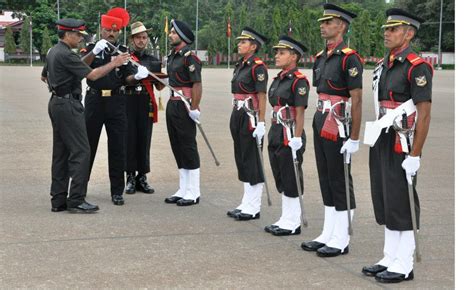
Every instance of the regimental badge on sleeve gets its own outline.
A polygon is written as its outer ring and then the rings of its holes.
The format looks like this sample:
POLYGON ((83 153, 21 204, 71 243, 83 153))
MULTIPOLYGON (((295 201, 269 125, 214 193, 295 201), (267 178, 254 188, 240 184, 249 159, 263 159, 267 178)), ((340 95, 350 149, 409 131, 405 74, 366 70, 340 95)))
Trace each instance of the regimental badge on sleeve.
POLYGON ((303 96, 306 94, 306 87, 302 87, 298 88, 298 93, 303 96))
POLYGON ((423 76, 415 77, 415 79, 417 86, 422 87, 424 87, 427 83, 426 77, 425 75, 421 75, 423 76))
POLYGON ((260 81, 260 82, 265 80, 265 74, 257 74, 257 80, 260 81))
POLYGON ((193 64, 189 66, 189 70, 190 72, 194 72, 195 70, 195 65, 193 64))
POLYGON ((349 75, 352 77, 356 77, 358 74, 359 73, 357 67, 352 67, 354 68, 349 69, 349 75))

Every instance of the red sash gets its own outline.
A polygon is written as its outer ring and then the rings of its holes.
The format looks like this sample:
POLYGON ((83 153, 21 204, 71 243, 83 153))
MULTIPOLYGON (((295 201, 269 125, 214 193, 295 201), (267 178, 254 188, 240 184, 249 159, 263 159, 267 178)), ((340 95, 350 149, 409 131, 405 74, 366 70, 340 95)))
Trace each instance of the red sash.
MULTIPOLYGON (((336 142, 339 135, 338 125, 335 118, 332 113, 329 113, 326 118, 324 123, 320 134, 322 138, 332 141, 336 142)), ((321 93, 319 96, 319 100, 324 101, 330 100, 332 106, 333 105, 338 102, 342 101, 347 102, 348 98, 346 97, 321 93)), ((341 114, 341 107, 339 103, 334 109, 339 116, 341 114)))

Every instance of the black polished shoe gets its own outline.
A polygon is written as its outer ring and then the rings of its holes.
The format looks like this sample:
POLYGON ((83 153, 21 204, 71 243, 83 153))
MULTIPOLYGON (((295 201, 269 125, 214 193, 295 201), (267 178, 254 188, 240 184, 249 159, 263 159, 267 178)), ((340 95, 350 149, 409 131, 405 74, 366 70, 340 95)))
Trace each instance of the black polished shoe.
POLYGON ((199 197, 195 200, 181 199, 176 202, 177 206, 189 206, 197 204, 199 204, 200 197, 199 197))
POLYGON ((408 277, 405 277, 405 274, 403 274, 392 272, 385 270, 385 271, 377 273, 375 276, 376 281, 383 283, 398 283, 404 281, 412 280, 414 279, 414 275, 413 270, 409 273, 408 277))
POLYGON ((376 274, 384 271, 388 268, 386 267, 381 265, 375 264, 376 265, 366 266, 362 268, 362 273, 367 276, 376 276, 376 274))
POLYGON ((52 206, 51 211, 54 212, 59 212, 66 211, 67 209, 67 205, 61 205, 63 206, 53 207, 52 206))
POLYGON ((259 219, 260 217, 260 213, 258 213, 254 215, 243 213, 241 212, 237 214, 236 213, 235 220, 244 221, 255 219, 259 219))
POLYGON ((148 184, 147 180, 146 175, 142 174, 138 174, 136 180, 136 190, 144 193, 151 194, 155 192, 155 190, 148 184))
POLYGON ((273 228, 271 231, 272 234, 276 236, 284 236, 295 235, 299 235, 301 232, 301 226, 300 226, 294 230, 295 231, 279 228, 273 228))
POLYGON ((165 203, 176 204, 180 199, 181 201, 182 197, 174 196, 170 196, 172 197, 165 198, 165 203))
POLYGON ((114 205, 124 205, 124 200, 122 195, 112 195, 112 201, 114 205))
POLYGON ((276 225, 267 225, 269 226, 265 226, 264 230, 269 233, 272 233, 274 229, 280 228, 276 225))
POLYGON ((135 174, 134 172, 132 173, 127 173, 127 181, 125 193, 128 194, 134 194, 136 191, 136 183, 135 174))
POLYGON ((321 257, 335 257, 340 255, 344 255, 348 253, 349 251, 349 246, 347 246, 342 252, 341 249, 330 247, 326 245, 326 246, 323 247, 317 250, 317 255, 321 257))
POLYGON ((99 208, 97 205, 91 204, 86 201, 84 201, 84 202, 76 206, 69 207, 67 208, 68 212, 73 213, 93 213, 99 210, 99 208))
POLYGON ((325 244, 315 241, 307 241, 309 242, 304 242, 301 244, 301 248, 306 251, 316 251, 321 248, 325 246, 325 244))
POLYGON ((239 209, 235 209, 227 212, 227 216, 232 217, 230 218, 235 218, 237 214, 241 212, 241 210, 239 209))

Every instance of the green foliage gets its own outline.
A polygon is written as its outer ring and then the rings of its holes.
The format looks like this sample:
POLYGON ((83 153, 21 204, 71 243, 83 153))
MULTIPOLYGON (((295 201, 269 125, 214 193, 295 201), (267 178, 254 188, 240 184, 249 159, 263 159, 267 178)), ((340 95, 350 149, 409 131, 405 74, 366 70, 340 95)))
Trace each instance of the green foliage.
MULTIPOLYGON (((324 1, 320 0, 182 0, 177 2, 172 0, 127 0, 127 8, 131 16, 131 22, 140 21, 153 30, 149 33, 151 42, 150 48, 154 49, 159 46, 160 54, 166 54, 164 26, 166 15, 169 21, 174 18, 187 22, 194 31, 195 25, 196 2, 199 1, 199 49, 207 49, 211 55, 220 52, 226 54, 227 48, 226 27, 229 16, 232 28, 231 52, 236 52, 236 43, 235 38, 244 26, 249 26, 271 39, 261 50, 260 54, 273 54, 272 46, 281 34, 287 34, 290 21, 292 26, 293 36, 307 46, 310 54, 315 54, 323 48, 325 43, 320 34, 318 19, 322 14, 324 1)), ((362 56, 371 56, 382 57, 385 51, 381 26, 385 21, 385 10, 393 6, 403 8, 426 19, 427 23, 423 25, 418 34, 415 46, 423 51, 437 49, 438 41, 440 0, 396 0, 389 4, 384 0, 335 0, 331 2, 355 12, 358 16, 351 26, 350 34, 346 35, 351 47, 359 51, 362 56)), ((4 9, 11 9, 19 12, 20 17, 32 16, 33 24, 33 45, 42 52, 43 34, 46 28, 51 32, 55 31, 55 22, 57 18, 56 0, 41 0, 33 1, 3 0, 2 4, 4 9)), ((123 6, 124 0, 60 0, 61 18, 68 17, 85 19, 90 34, 97 33, 100 21, 100 15, 107 12, 111 7, 123 6)), ((454 51, 454 0, 444 0, 442 45, 443 51, 454 51)), ((53 44, 57 38, 52 32, 53 44)))
POLYGON ((46 55, 48 51, 52 46, 52 41, 49 33, 50 33, 47 27, 44 27, 43 32, 42 39, 41 54, 42 55, 46 55))
POLYGON ((23 52, 24 53, 29 53, 30 49, 30 18, 26 17, 28 18, 25 18, 23 24, 20 34, 19 44, 21 49, 23 52))
POLYGON ((16 52, 16 44, 14 39, 13 34, 11 27, 8 26, 6 29, 5 36, 5 43, 4 52, 10 54, 15 54, 16 52))

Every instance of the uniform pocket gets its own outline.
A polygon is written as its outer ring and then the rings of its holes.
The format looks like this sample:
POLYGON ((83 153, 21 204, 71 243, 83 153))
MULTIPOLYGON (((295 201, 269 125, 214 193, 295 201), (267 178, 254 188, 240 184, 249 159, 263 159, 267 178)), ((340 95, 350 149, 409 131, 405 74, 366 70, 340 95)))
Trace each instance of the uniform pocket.
POLYGON ((70 103, 71 103, 71 108, 73 116, 74 115, 80 115, 84 114, 85 109, 84 108, 81 102, 79 101, 72 100, 70 103))

